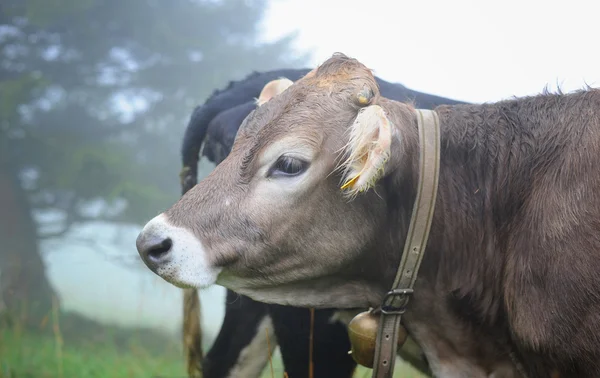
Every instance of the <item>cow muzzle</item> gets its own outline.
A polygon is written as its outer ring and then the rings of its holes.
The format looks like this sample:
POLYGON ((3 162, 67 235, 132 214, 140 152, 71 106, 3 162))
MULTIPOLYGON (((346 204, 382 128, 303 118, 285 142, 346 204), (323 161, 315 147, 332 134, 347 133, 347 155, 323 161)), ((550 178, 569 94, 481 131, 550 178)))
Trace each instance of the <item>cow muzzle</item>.
POLYGON ((168 282, 180 288, 202 288, 214 284, 221 269, 213 267, 209 264, 209 260, 206 251, 201 242, 193 233, 186 229, 174 226, 170 223, 166 215, 160 214, 146 224, 136 239, 136 247, 142 260, 150 270, 168 282))

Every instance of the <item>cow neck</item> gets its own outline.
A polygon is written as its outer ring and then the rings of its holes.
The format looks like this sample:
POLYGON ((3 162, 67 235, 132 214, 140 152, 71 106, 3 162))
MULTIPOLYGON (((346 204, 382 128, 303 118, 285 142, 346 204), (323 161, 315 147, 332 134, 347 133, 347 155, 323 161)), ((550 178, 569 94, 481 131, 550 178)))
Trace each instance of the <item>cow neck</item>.
POLYGON ((394 370, 399 333, 401 329, 401 317, 405 310, 410 297, 413 293, 413 288, 424 253, 428 238, 434 211, 439 177, 440 151, 440 128, 438 115, 434 110, 416 109, 419 138, 419 170, 418 187, 409 228, 398 270, 391 289, 383 298, 381 307, 377 310, 380 314, 375 350, 372 378, 391 378, 394 370))

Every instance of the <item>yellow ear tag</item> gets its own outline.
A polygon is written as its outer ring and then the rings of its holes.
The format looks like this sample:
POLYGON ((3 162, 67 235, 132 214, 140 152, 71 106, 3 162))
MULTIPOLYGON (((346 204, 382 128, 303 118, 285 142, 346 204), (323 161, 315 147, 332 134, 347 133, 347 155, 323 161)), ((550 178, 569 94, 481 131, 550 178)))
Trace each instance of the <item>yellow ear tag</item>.
POLYGON ((369 103, 369 99, 364 95, 363 94, 359 94, 358 97, 358 101, 360 105, 367 105, 369 103))
POLYGON ((365 169, 366 167, 364 164, 363 167, 359 173, 357 174, 351 179, 343 185, 340 189, 344 190, 345 189, 351 187, 353 187, 356 182, 359 178, 365 169))
POLYGON ((353 186, 360 176, 360 172, 359 174, 355 176, 343 185, 340 189, 344 190, 345 189, 350 187, 353 186))

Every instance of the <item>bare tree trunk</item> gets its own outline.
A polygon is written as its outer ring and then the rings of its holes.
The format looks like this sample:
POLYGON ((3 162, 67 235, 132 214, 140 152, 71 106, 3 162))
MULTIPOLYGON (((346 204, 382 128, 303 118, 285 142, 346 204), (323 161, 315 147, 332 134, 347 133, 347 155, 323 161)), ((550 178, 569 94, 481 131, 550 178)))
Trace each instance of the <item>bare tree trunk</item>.
POLYGON ((33 220, 29 203, 26 196, 19 183, 16 168, 11 162, 7 141, 0 133, 0 310, 13 321, 17 321, 24 325, 39 326, 41 320, 51 311, 54 292, 46 276, 45 267, 39 251, 36 225, 33 220))

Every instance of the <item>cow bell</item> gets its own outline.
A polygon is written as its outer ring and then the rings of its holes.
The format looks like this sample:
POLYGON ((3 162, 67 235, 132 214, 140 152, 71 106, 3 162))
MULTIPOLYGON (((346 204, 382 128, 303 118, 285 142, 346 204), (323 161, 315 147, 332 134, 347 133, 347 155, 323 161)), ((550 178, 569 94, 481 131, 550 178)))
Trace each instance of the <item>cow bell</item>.
MULTIPOLYGON (((354 361, 358 364, 368 368, 373 368, 376 345, 380 315, 373 314, 371 311, 365 311, 355 316, 348 325, 348 332, 351 345, 351 354, 354 361)), ((400 349, 407 339, 407 330, 402 326, 400 326, 398 337, 398 347, 400 349)))

